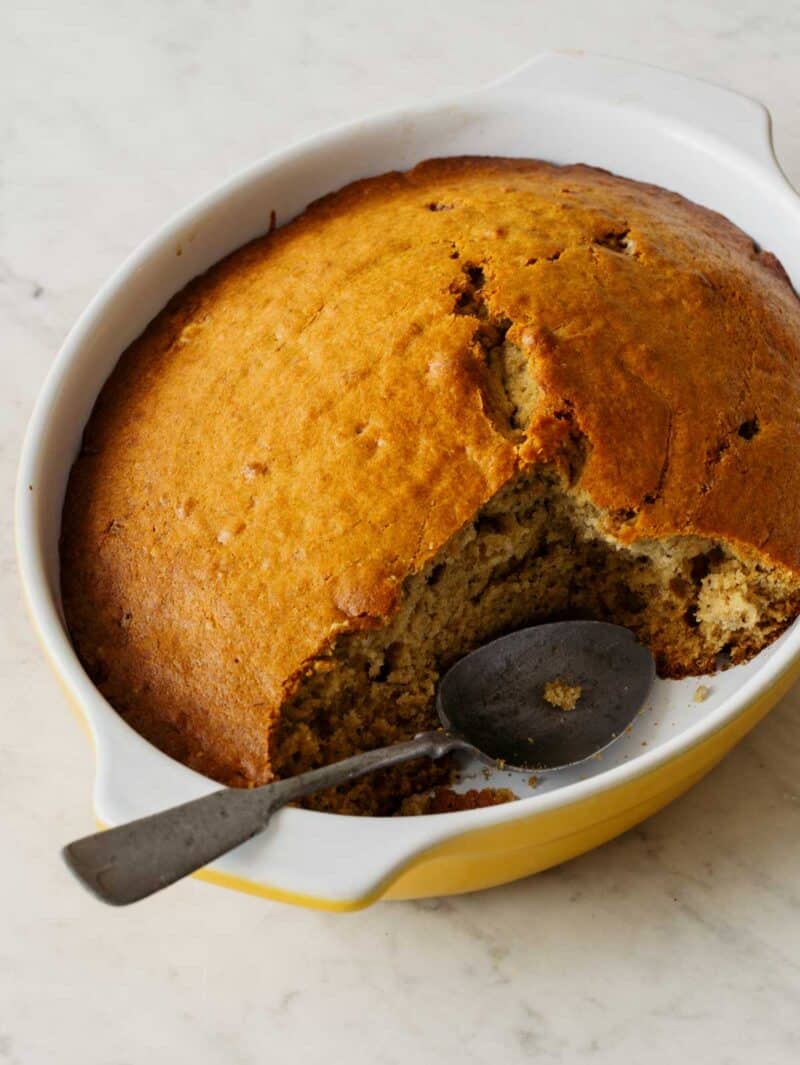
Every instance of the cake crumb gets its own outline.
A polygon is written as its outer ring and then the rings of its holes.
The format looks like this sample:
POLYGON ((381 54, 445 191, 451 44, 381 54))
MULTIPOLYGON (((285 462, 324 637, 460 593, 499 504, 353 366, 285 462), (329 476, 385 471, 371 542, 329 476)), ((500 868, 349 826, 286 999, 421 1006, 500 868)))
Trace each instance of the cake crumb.
POLYGON ((582 687, 578 685, 571 685, 560 677, 548 682, 543 688, 543 700, 564 711, 574 710, 582 694, 582 687))
POLYGON ((531 775, 527 781, 529 787, 534 788, 538 787, 538 777, 535 775, 531 775))
POLYGON ((711 689, 708 686, 700 684, 696 689, 693 696, 693 701, 696 703, 700 703, 705 701, 711 693, 711 689))
POLYGON ((402 816, 411 816, 436 813, 444 813, 475 809, 502 804, 516 800, 518 796, 509 788, 493 788, 471 789, 463 793, 459 793, 448 787, 439 787, 430 792, 411 796, 402 801, 398 813, 402 816))

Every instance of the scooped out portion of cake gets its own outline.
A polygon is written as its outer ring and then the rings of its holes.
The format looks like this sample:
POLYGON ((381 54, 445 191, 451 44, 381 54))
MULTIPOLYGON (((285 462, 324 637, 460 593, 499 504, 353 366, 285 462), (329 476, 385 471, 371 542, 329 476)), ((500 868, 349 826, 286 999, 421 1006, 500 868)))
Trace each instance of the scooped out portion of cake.
MULTIPOLYGON (((779 634, 800 611, 800 303, 776 260, 725 219, 664 190, 583 166, 557 167, 531 160, 462 158, 429 161, 406 173, 367 178, 313 205, 297 220, 232 254, 176 296, 121 359, 98 399, 67 489, 61 543, 63 604, 75 647, 99 688, 131 725, 169 754, 226 783, 251 786, 410 736, 435 724, 434 695, 440 673, 475 646, 525 623, 585 616, 627 625, 653 650, 662 676, 697 674, 750 658, 779 634)), ((310 800, 317 809, 379 814, 422 809, 414 798, 447 782, 448 765, 401 766, 310 800)))
MULTIPOLYGON (((797 608, 798 584, 701 537, 685 537, 620 546, 597 531, 598 515, 573 495, 556 474, 543 470, 514 478, 421 572, 407 579, 398 610, 384 626, 343 636, 302 682, 295 695, 285 703, 273 740, 272 763, 282 776, 345 757, 362 746, 367 750, 435 726, 434 699, 439 676, 464 653, 509 630, 552 618, 587 617, 626 625, 654 651, 662 676, 712 672, 720 661, 743 661, 780 632, 797 608)), ((417 791, 420 769, 434 781, 440 771, 427 765, 409 771, 404 767, 351 784, 346 796, 324 794, 314 805, 327 809, 391 811, 398 796, 417 791)))

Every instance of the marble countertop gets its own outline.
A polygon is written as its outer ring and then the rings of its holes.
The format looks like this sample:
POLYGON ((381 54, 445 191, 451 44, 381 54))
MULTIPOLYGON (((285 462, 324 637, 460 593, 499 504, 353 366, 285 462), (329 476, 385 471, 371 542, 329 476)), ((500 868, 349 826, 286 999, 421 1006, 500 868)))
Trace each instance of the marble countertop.
POLYGON ((101 2, 7 0, 0 13, 0 474, 5 502, 0 535, 0 849, 0 1065, 183 1065, 255 1065, 264 1061, 390 1065, 403 1062, 619 1062, 788 1063, 800 1060, 800 690, 795 689, 738 749, 691 793, 646 824, 592 854, 532 879, 470 897, 381 905, 348 917, 296 910, 190 881, 130 911, 104 909, 72 883, 57 857, 61 843, 91 829, 91 754, 42 658, 24 615, 13 558, 11 495, 21 433, 40 383, 65 333, 98 286, 129 251, 180 206, 270 149, 349 117, 491 80, 546 47, 575 47, 653 62, 719 82, 764 100, 773 112, 777 149, 789 177, 800 186, 800 11, 795 0, 703 2, 697 0, 514 2, 297 3, 101 2))

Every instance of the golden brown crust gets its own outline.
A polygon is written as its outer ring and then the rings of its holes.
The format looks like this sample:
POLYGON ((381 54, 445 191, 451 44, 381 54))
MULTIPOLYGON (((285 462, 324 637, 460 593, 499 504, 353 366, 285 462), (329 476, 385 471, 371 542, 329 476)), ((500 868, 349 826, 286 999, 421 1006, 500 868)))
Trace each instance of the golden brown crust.
POLYGON ((669 192, 583 166, 558 168, 536 161, 465 158, 427 161, 409 172, 361 181, 316 203, 295 222, 238 250, 177 296, 125 354, 100 395, 68 486, 62 537, 62 580, 66 614, 76 645, 101 688, 133 725, 175 756, 214 776, 240 783, 269 778, 268 731, 308 662, 341 633, 375 625, 393 610, 405 576, 421 567, 522 465, 560 459, 564 441, 583 439, 586 457, 579 486, 612 517, 622 541, 687 533, 734 543, 796 573, 800 570, 800 304, 779 267, 726 219, 669 192), (521 444, 494 417, 475 329, 499 326, 526 352, 539 388, 539 412, 521 444))

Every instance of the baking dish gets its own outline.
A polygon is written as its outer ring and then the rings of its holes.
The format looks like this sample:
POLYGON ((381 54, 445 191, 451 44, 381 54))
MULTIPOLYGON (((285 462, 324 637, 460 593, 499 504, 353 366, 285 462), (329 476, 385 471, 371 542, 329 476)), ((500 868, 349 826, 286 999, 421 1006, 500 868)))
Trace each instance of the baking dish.
MULTIPOLYGON (((66 340, 37 402, 24 445, 18 481, 16 521, 19 564, 33 622, 67 696, 85 722, 96 748, 95 809, 100 824, 112 825, 203 794, 217 785, 159 752, 126 725, 95 689, 71 648, 60 612, 57 551, 61 507, 68 473, 95 397, 119 356, 175 291, 224 255, 268 228, 273 210, 280 224, 297 214, 309 201, 358 177, 411 166, 426 157, 456 154, 522 155, 560 162, 585 162, 670 188, 725 214, 781 259, 796 283, 800 277, 800 202, 781 172, 772 152, 768 113, 757 103, 709 85, 644 66, 577 54, 546 54, 500 82, 460 98, 365 120, 318 136, 257 163, 182 213, 137 250, 95 298, 66 340)), ((800 672, 800 628, 796 624, 754 661, 703 681, 710 690, 707 700, 694 700, 699 680, 661 681, 631 731, 603 755, 562 772, 541 774, 535 784, 497 771, 493 784, 512 787, 522 798, 506 805, 442 815, 370 820, 288 808, 275 817, 267 831, 198 874, 206 879, 264 896, 334 910, 356 909, 380 898, 407 898, 469 891, 515 879, 570 858, 616 835, 656 811, 699 779, 774 704, 800 672)), ((464 786, 485 781, 465 767, 464 786)))

